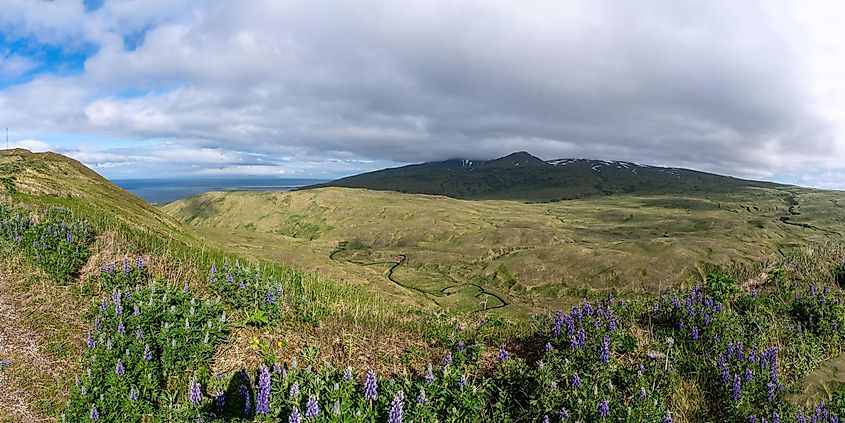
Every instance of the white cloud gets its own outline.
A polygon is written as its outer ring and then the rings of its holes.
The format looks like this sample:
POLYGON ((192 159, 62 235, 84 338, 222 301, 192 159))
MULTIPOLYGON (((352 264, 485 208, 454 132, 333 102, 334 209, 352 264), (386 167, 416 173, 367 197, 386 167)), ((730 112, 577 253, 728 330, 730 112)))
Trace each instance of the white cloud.
POLYGON ((608 0, 541 1, 516 4, 506 0, 430 1, 361 0, 331 4, 289 0, 257 0, 248 2, 139 0, 106 2, 97 11, 86 11, 80 0, 45 1, 11 0, 1 21, 18 35, 72 50, 95 45, 81 75, 62 77, 47 75, 0 91, 0 118, 35 133, 96 133, 129 140, 167 139, 154 150, 135 151, 121 163, 128 167, 145 161, 224 169, 264 172, 281 162, 317 163, 340 170, 337 159, 409 162, 457 157, 486 158, 524 149, 546 158, 579 156, 688 167, 764 179, 802 168, 837 169, 845 155, 845 85, 841 76, 845 73, 845 6, 830 2, 638 1, 621 3, 608 0), (270 164, 255 164, 243 151, 256 153, 270 164))

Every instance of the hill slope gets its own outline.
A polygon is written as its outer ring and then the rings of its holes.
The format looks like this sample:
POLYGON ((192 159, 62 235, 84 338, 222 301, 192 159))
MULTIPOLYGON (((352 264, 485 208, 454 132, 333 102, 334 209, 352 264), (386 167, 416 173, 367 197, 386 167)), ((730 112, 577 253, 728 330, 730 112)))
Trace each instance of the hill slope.
POLYGON ((389 289, 404 287, 408 297, 427 300, 433 306, 474 311, 485 299, 487 308, 500 304, 499 298, 509 305, 500 311, 524 314, 569 299, 606 292, 656 291, 697 277, 696 264, 749 263, 776 255, 789 247, 834 239, 845 231, 844 194, 791 187, 742 189, 735 192, 644 195, 620 195, 541 204, 527 204, 497 200, 471 201, 433 196, 343 188, 323 188, 285 193, 271 192, 209 193, 171 203, 164 210, 210 239, 247 254, 293 263, 331 275, 389 289))
POLYGON ((772 183, 745 180, 686 169, 638 165, 630 162, 577 159, 565 159, 544 161, 525 152, 518 152, 498 159, 487 161, 451 160, 418 164, 376 171, 348 177, 306 188, 333 186, 423 194, 441 195, 462 199, 506 199, 522 201, 552 201, 613 194, 651 194, 696 192, 705 193, 728 192, 747 187, 770 188, 779 186, 772 183))
POLYGON ((24 149, 0 150, 0 201, 60 205, 102 216, 143 231, 150 231, 162 236, 184 240, 192 240, 193 236, 179 223, 148 203, 117 186, 77 161, 63 155, 52 153, 33 153, 24 149))

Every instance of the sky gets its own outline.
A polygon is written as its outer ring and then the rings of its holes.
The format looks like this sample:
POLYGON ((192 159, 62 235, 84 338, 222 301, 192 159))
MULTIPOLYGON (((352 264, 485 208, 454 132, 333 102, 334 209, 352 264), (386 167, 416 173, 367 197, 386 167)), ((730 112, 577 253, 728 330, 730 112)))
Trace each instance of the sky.
POLYGON ((524 150, 544 159, 588 158, 673 166, 816 187, 845 189, 845 3, 820 0, 781 1, 591 0, 240 0, 0 0, 0 128, 9 127, 11 144, 37 151, 56 151, 76 158, 109 178, 133 178, 241 175, 330 178, 401 164, 454 158, 489 159, 524 150))

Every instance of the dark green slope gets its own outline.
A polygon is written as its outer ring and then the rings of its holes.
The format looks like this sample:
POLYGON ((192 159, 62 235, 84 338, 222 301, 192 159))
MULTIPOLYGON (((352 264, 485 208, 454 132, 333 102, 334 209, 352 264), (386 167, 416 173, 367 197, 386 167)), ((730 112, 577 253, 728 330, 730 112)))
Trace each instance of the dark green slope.
POLYGON ((478 161, 454 159, 445 161, 417 164, 365 173, 306 188, 331 186, 394 191, 407 193, 441 195, 463 199, 503 199, 523 201, 551 201, 627 193, 648 194, 697 192, 701 193, 730 191, 747 187, 774 187, 779 185, 771 183, 745 180, 686 169, 638 165, 628 162, 579 159, 567 159, 544 161, 525 152, 518 152, 498 159, 487 161, 478 161))

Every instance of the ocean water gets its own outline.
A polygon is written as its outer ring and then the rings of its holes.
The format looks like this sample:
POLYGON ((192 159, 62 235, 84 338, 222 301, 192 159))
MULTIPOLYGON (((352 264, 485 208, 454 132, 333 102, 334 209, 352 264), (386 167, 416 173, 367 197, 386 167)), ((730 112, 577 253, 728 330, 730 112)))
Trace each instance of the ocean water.
POLYGON ((165 179, 134 179, 112 180, 112 182, 150 203, 166 204, 190 196, 212 191, 235 191, 240 190, 263 191, 287 191, 297 188, 327 181, 314 179, 268 178, 169 178, 165 179))

